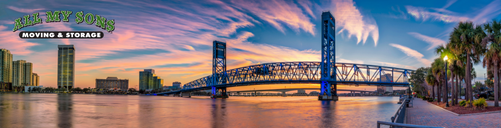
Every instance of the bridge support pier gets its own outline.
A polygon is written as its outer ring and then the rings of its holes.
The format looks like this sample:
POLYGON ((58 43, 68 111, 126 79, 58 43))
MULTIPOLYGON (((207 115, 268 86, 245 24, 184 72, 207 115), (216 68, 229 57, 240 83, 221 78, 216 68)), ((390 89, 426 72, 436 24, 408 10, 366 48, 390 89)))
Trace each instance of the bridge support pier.
POLYGON ((329 100, 338 101, 337 88, 337 84, 331 84, 326 82, 322 82, 321 89, 321 94, 319 95, 318 100, 329 100))
POLYGON ((227 92, 226 87, 212 87, 212 94, 211 98, 215 99, 218 98, 228 98, 228 96, 227 92))

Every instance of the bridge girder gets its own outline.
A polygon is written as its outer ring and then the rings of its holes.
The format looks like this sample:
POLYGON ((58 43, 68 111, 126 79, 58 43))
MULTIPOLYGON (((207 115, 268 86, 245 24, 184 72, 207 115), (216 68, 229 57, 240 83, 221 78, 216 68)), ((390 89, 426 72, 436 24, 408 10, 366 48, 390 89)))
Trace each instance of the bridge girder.
MULTIPOLYGON (((269 63, 254 65, 227 70, 227 71, 223 73, 228 75, 218 74, 224 76, 225 82, 213 82, 211 78, 214 75, 210 75, 187 83, 183 86, 183 89, 194 89, 214 86, 221 87, 242 86, 249 85, 268 84, 291 83, 306 83, 319 84, 321 83, 320 62, 278 62, 274 63, 269 63)), ((408 77, 409 72, 414 70, 398 68, 374 65, 346 63, 337 63, 335 67, 337 72, 335 81, 333 80, 328 80, 328 82, 340 84, 367 85, 396 86, 409 86, 408 77), (392 74, 390 75, 379 75, 381 74, 392 74)))

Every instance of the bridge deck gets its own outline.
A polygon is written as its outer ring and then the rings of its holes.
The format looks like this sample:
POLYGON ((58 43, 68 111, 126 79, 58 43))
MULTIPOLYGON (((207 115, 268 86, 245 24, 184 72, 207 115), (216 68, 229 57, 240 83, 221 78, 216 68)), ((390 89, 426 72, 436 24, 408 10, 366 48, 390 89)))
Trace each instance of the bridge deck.
POLYGON ((214 74, 204 77, 198 79, 185 84, 182 90, 170 92, 164 92, 159 94, 175 93, 179 92, 201 90, 209 89, 212 87, 228 87, 253 85, 270 84, 290 84, 294 83, 313 84, 319 84, 324 81, 334 84, 355 85, 393 86, 406 87, 410 86, 408 79, 409 75, 412 70, 408 69, 390 67, 373 65, 345 63, 336 63, 334 73, 336 77, 328 79, 321 79, 320 66, 320 62, 278 62, 274 63, 269 63, 254 65, 232 69, 226 71, 221 73, 214 74))

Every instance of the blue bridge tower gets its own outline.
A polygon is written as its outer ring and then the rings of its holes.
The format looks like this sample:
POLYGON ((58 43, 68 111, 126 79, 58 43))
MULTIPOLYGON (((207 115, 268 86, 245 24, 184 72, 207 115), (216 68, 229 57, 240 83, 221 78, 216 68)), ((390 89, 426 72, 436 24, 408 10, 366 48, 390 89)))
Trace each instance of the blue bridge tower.
POLYGON ((228 98, 226 87, 216 87, 216 85, 226 84, 227 83, 226 64, 226 44, 225 42, 215 41, 217 40, 213 41, 213 49, 212 70, 212 89, 211 94, 212 92, 212 98, 228 98))
POLYGON ((322 44, 321 53, 321 64, 320 62, 321 68, 321 88, 318 100, 331 100, 338 101, 337 92, 336 72, 335 49, 335 20, 330 12, 323 12, 321 22, 322 22, 321 31, 321 40, 322 44))

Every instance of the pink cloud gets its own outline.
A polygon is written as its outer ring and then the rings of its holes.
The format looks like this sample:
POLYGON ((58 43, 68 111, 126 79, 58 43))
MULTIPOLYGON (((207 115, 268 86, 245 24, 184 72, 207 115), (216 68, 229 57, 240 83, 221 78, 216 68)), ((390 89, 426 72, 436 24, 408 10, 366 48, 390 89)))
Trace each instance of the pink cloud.
POLYGON ((0 40, 1 40, 0 44, 0 48, 4 48, 10 50, 12 54, 21 55, 27 55, 33 52, 29 50, 28 49, 28 48, 34 46, 38 45, 38 44, 30 42, 29 42, 26 40, 20 38, 19 36, 19 32, 12 32, 11 30, 7 30, 7 27, 2 25, 0 25, 0 40))
POLYGON ((7 6, 7 8, 8 8, 15 11, 23 13, 31 13, 42 10, 46 10, 43 8, 38 8, 32 9, 20 8, 12 6, 7 6))
POLYGON ((376 47, 378 42, 379 36, 379 30, 377 25, 375 21, 372 17, 367 16, 363 16, 360 12, 355 6, 353 0, 334 0, 332 3, 331 10, 333 14, 336 19, 336 24, 340 29, 339 34, 345 31, 348 33, 348 37, 355 36, 357 39, 357 44, 361 42, 365 43, 368 37, 371 36, 374 41, 376 47))
POLYGON ((409 6, 406 6, 407 12, 412 16, 417 19, 421 19, 424 21, 431 19, 445 22, 456 22, 469 20, 469 18, 464 16, 458 16, 457 14, 451 13, 447 11, 443 11, 446 9, 442 9, 442 11, 437 12, 432 12, 425 8, 409 6))
POLYGON ((312 18, 316 19, 316 13, 315 15, 312 9, 313 6, 316 6, 310 2, 312 1, 303 0, 299 0, 301 1, 298 1, 298 3, 303 9, 304 7, 304 11, 306 11, 312 18))
POLYGON ((297 32, 300 30, 303 30, 315 36, 314 28, 315 24, 311 23, 310 19, 303 14, 301 9, 295 4, 291 2, 287 2, 283 0, 271 1, 246 1, 238 0, 232 2, 238 6, 237 8, 245 9, 254 14, 260 18, 273 25, 277 29, 282 32, 285 31, 282 24, 286 25, 297 32))

